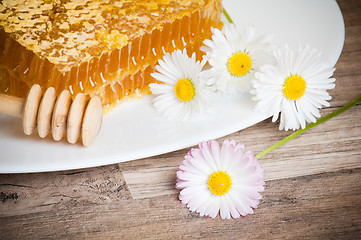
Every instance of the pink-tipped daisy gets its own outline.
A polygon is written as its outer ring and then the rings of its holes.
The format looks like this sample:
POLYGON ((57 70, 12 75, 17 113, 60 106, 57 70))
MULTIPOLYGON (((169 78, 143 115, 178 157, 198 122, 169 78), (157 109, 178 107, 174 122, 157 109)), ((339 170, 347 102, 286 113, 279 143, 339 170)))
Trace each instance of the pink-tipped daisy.
POLYGON ((202 216, 208 216, 214 218, 220 213, 221 218, 225 219, 236 218, 254 213, 253 209, 258 207, 259 201, 262 197, 260 193, 264 190, 264 181, 263 170, 258 160, 251 151, 244 152, 244 145, 233 141, 225 140, 221 148, 216 140, 206 142, 199 143, 199 148, 193 149, 186 155, 177 172, 177 179, 176 188, 180 190, 179 198, 183 204, 186 204, 189 210, 197 212, 202 216))
POLYGON ((335 69, 325 60, 319 50, 310 48, 308 45, 304 46, 300 46, 298 50, 294 50, 286 46, 275 51, 275 57, 277 61, 275 65, 264 65, 259 73, 256 74, 256 80, 253 81, 254 90, 250 91, 255 95, 253 99, 257 101, 256 110, 269 115, 273 115, 272 121, 275 122, 280 114, 280 130, 285 129, 286 131, 290 129, 295 130, 299 128, 305 128, 307 123, 316 122, 316 118, 320 117, 319 109, 323 106, 331 106, 328 102, 331 98, 327 91, 335 87, 334 83, 335 79, 331 77, 335 69))

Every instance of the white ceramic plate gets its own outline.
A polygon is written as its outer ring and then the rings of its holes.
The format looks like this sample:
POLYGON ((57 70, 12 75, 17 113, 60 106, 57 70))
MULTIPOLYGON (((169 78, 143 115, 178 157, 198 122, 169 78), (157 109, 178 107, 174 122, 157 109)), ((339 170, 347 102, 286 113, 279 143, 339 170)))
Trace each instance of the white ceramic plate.
MULTIPOLYGON (((0 173, 15 173, 66 170, 104 165, 148 157, 192 146, 204 140, 219 138, 250 126, 267 118, 266 116, 253 112, 253 103, 248 95, 237 98, 224 98, 216 100, 214 106, 215 114, 202 116, 202 119, 190 122, 180 122, 166 120, 156 114, 151 104, 151 95, 137 101, 127 102, 105 116, 101 131, 95 142, 89 148, 84 148, 80 144, 70 145, 64 140, 56 142, 49 137, 41 140, 36 133, 29 137, 22 133, 21 120, 0 114, 0 173)), ((344 39, 344 22, 339 8, 335 0, 252 0, 224 0, 224 7, 238 26, 253 24, 256 28, 257 33, 273 34, 276 44, 287 44, 297 47, 299 43, 306 43, 320 50, 335 64, 342 50, 344 39)))

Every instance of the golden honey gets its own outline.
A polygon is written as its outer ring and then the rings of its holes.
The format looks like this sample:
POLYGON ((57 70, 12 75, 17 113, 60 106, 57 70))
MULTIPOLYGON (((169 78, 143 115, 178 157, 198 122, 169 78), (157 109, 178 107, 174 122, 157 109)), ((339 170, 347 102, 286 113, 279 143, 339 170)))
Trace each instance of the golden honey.
POLYGON ((101 97, 103 106, 109 109, 128 97, 140 97, 149 93, 148 84, 156 81, 149 75, 154 71, 154 67, 159 59, 167 52, 186 48, 189 54, 196 52, 197 58, 201 58, 202 54, 199 49, 204 39, 211 37, 211 27, 221 27, 220 17, 222 10, 221 0, 110 0, 106 1, 100 0, 3 0, 0 4, 0 92, 22 97, 26 96, 29 88, 36 83, 45 88, 54 87, 58 94, 65 89, 69 89, 73 96, 80 92, 92 96, 97 95, 101 97))

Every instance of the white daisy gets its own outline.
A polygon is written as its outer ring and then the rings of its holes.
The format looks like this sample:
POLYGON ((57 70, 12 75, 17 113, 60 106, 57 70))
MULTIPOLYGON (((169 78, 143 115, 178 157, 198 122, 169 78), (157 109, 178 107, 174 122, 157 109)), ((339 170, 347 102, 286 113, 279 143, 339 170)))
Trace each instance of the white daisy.
POLYGON ((256 74, 256 79, 253 83, 254 90, 251 92, 255 95, 254 100, 258 101, 255 109, 273 116, 272 121, 274 122, 278 119, 279 113, 281 113, 279 130, 283 130, 305 128, 307 123, 312 122, 316 122, 316 118, 320 117, 319 109, 323 106, 331 106, 328 102, 331 98, 327 90, 335 88, 334 78, 329 78, 333 75, 334 69, 330 64, 323 60, 321 52, 308 46, 300 46, 298 51, 294 51, 287 46, 275 51, 275 56, 277 61, 276 65, 266 65, 261 68, 261 72, 256 74))
POLYGON ((208 39, 204 41, 205 46, 200 49, 206 53, 205 57, 211 66, 212 78, 212 82, 216 85, 217 89, 226 94, 229 93, 246 92, 250 90, 251 86, 251 82, 254 78, 254 73, 259 71, 259 67, 264 64, 273 60, 271 42, 271 37, 255 36, 255 32, 253 27, 249 25, 242 32, 238 30, 234 24, 226 24, 221 31, 216 28, 212 29, 212 40, 208 39))
POLYGON ((159 72, 150 75, 162 83, 158 84, 153 83, 149 85, 152 93, 158 95, 154 100, 154 108, 167 118, 174 119, 188 120, 198 113, 204 112, 207 108, 209 94, 209 90, 206 84, 209 80, 210 75, 208 71, 202 71, 202 70, 206 62, 204 59, 202 62, 196 61, 195 53, 193 53, 192 58, 188 57, 186 50, 183 51, 177 50, 170 54, 165 54, 164 59, 158 61, 159 65, 154 68, 159 72))
POLYGON ((179 198, 183 204, 186 204, 189 210, 197 212, 202 216, 208 216, 214 218, 220 213, 221 218, 225 219, 234 218, 238 218, 249 214, 253 214, 253 209, 257 207, 262 196, 259 192, 264 191, 264 181, 263 170, 258 160, 251 151, 244 152, 244 144, 236 144, 236 141, 225 140, 221 149, 217 141, 214 140, 206 142, 200 143, 199 148, 193 149, 186 155, 177 172, 177 179, 176 188, 180 190, 179 198))

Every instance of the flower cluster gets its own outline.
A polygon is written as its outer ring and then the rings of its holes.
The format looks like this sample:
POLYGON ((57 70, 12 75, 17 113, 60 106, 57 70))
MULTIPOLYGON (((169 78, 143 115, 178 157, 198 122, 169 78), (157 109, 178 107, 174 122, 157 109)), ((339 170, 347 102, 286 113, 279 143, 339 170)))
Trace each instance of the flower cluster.
MULTIPOLYGON (((214 93, 227 94, 241 94, 248 92, 253 95, 252 99, 256 101, 255 110, 268 114, 274 123, 280 118, 279 130, 295 130, 301 127, 305 129, 307 123, 314 122, 320 117, 319 109, 323 106, 329 106, 328 102, 331 98, 327 91, 334 88, 333 67, 323 59, 321 52, 308 46, 300 46, 297 50, 291 49, 287 46, 274 50, 269 36, 256 36, 253 26, 247 26, 242 32, 233 24, 224 25, 222 30, 212 28, 212 38, 205 40, 201 49, 205 54, 201 62, 197 61, 194 53, 190 58, 185 50, 178 50, 170 54, 166 54, 155 68, 158 72, 152 73, 153 77, 161 83, 150 84, 150 89, 154 95, 159 95, 154 98, 154 108, 166 118, 187 120, 192 119, 195 115, 206 112, 209 108, 209 102, 214 93)), ((244 153, 244 145, 226 139, 221 148, 216 140, 199 143, 199 148, 193 149, 186 155, 177 172, 177 181, 176 188, 180 189, 179 199, 192 211, 196 212, 203 216, 215 217, 219 214, 224 219, 235 218, 253 213, 253 209, 257 207, 261 198, 260 192, 264 190, 263 170, 257 158, 249 151, 244 153)))
POLYGON ((320 116, 319 109, 323 106, 329 106, 328 102, 331 98, 327 91, 334 88, 333 67, 323 59, 322 55, 319 51, 308 46, 300 46, 298 50, 291 49, 287 46, 274 50, 270 36, 256 36, 253 26, 246 26, 242 32, 233 24, 226 24, 222 30, 212 29, 212 38, 205 40, 201 49, 205 54, 202 62, 196 61, 195 53, 189 58, 186 51, 177 50, 171 54, 166 54, 156 67, 157 72, 151 75, 162 83, 149 85, 153 94, 158 95, 154 100, 154 107, 164 116, 171 119, 177 119, 188 120, 200 113, 206 112, 209 107, 209 102, 213 91, 223 94, 241 94, 248 91, 255 96, 253 98, 256 102, 255 110, 273 116, 272 120, 277 121, 280 115, 280 130, 304 128, 307 123, 316 121, 320 116), (210 68, 204 69, 207 62, 210 68))

